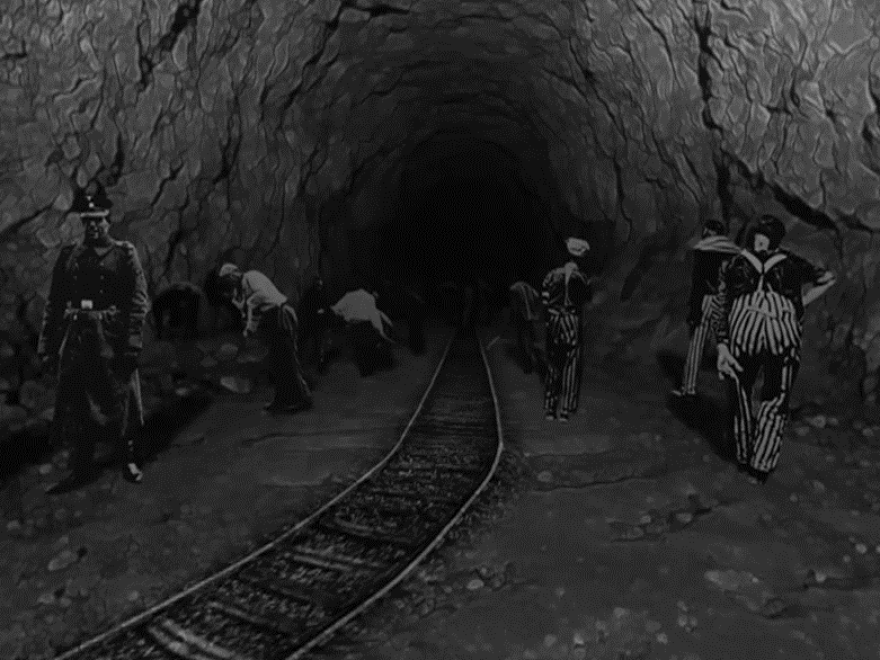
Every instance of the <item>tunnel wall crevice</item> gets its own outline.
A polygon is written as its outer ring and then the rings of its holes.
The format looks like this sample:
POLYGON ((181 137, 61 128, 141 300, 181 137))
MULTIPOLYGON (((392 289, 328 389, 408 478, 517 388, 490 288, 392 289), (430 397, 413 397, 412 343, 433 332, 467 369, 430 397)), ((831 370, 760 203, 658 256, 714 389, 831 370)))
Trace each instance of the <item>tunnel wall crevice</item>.
MULTIPOLYGON (((379 222, 368 215, 394 190, 394 176, 366 171, 386 168, 439 128, 480 120, 476 131, 525 158, 517 133, 535 135, 535 154, 547 160, 534 176, 558 234, 584 230, 605 266, 597 311, 608 325, 644 321, 642 339, 654 345, 683 319, 688 273, 684 245, 702 216, 718 215, 739 231, 743 216, 770 210, 785 218, 795 250, 828 264, 842 276, 836 289, 808 310, 807 326, 820 334, 807 348, 822 371, 850 339, 860 350, 863 394, 874 395, 880 366, 880 311, 875 234, 880 228, 880 18, 872 0, 738 0, 584 0, 440 4, 434 0, 286 2, 282 0, 158 0, 139 3, 8 0, 0 27, 0 327, 7 336, 22 335, 21 318, 37 324, 52 264, 61 246, 77 237, 78 225, 65 216, 74 185, 97 179, 107 184, 121 220, 114 232, 139 244, 153 291, 176 279, 201 278, 224 250, 240 245, 248 266, 263 268, 295 295, 316 268, 350 268, 348 224, 379 222), (619 295, 638 264, 642 274, 626 301, 619 295)), ((607 347, 622 351, 621 338, 607 329, 607 347)))

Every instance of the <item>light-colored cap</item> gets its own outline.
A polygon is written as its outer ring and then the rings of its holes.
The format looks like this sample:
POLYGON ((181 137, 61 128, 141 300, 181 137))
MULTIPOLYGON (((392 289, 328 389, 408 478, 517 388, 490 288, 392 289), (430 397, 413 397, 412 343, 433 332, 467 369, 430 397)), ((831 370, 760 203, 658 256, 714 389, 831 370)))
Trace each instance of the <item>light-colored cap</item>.
POLYGON ((567 250, 572 256, 579 257, 583 256, 590 248, 589 243, 585 240, 572 237, 567 239, 566 244, 567 250))
POLYGON ((234 274, 241 272, 238 266, 234 264, 230 263, 226 263, 220 268, 219 273, 219 278, 226 278, 234 274))

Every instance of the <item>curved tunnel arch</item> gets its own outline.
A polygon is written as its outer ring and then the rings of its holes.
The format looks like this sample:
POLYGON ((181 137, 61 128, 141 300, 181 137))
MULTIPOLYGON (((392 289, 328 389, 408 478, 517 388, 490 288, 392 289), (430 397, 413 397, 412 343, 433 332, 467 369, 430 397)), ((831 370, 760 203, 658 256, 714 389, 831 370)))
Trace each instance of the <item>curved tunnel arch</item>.
MULTIPOLYGON (((857 0, 843 13, 821 6, 810 20, 786 1, 744 0, 735 12, 719 0, 679 3, 578 0, 567 2, 436 3, 429 0, 286 2, 279 0, 217 0, 207 3, 158 0, 138 12, 104 0, 76 3, 60 0, 43 4, 14 3, 0 32, 0 84, 5 102, 0 109, 0 243, 0 268, 13 286, 0 305, 0 325, 14 323, 19 301, 45 294, 50 267, 60 246, 76 236, 77 226, 64 217, 73 184, 98 179, 109 183, 121 223, 116 234, 139 242, 152 288, 205 271, 228 248, 240 245, 249 265, 264 269, 284 287, 297 292, 323 259, 342 284, 344 269, 371 261, 363 234, 396 216, 402 173, 418 146, 451 132, 480 143, 493 142, 516 156, 533 215, 547 216, 548 260, 564 234, 582 230, 593 245, 613 300, 645 248, 673 222, 692 229, 702 214, 736 215, 772 210, 785 215, 792 237, 842 270, 849 294, 873 289, 870 235, 880 227, 880 170, 876 134, 880 36, 872 22, 873 2, 857 0), (798 31, 804 54, 785 36, 798 31), (839 263, 841 254, 854 255, 854 264, 839 263)), ((684 272, 671 257, 651 267, 656 288, 638 291, 629 304, 668 298, 663 315, 682 315, 684 272)), ((867 320, 862 322, 866 355, 880 355, 867 320)), ((872 299, 864 303, 866 320, 877 306, 872 299)), ((830 313, 849 319, 842 305, 830 313)))

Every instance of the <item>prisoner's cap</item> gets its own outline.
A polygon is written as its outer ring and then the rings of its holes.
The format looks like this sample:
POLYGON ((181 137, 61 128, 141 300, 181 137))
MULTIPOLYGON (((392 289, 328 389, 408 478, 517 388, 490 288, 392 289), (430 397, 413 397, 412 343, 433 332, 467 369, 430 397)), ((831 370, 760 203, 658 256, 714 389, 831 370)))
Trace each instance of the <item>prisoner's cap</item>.
POLYGON ((566 244, 567 249, 570 254, 575 257, 582 257, 590 248, 589 243, 585 240, 572 237, 567 239, 566 244))
POLYGON ((786 229, 784 223, 776 216, 769 214, 765 214, 760 217, 753 231, 753 236, 756 234, 762 234, 768 237, 771 248, 775 249, 780 244, 786 233, 786 229))
POLYGON ((240 268, 236 265, 231 263, 227 263, 222 265, 217 276, 221 279, 230 279, 234 276, 241 273, 240 268))
POLYGON ((107 196, 103 187, 98 187, 94 193, 88 193, 84 188, 78 188, 75 193, 71 209, 71 212, 80 214, 85 217, 103 217, 109 215, 110 210, 112 203, 107 196))

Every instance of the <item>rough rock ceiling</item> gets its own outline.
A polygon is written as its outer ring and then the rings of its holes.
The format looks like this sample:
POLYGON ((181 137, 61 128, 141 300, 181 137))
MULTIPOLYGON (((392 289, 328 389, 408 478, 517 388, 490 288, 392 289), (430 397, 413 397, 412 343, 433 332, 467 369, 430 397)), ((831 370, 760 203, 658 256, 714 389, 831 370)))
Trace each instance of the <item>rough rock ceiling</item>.
MULTIPOLYGON (((295 282, 316 263, 322 216, 371 223, 377 199, 392 197, 408 156, 425 139, 457 131, 519 155, 517 176, 548 204, 549 216, 614 224, 609 238, 622 266, 634 260, 646 241, 691 229, 701 212, 733 216, 767 208, 779 209, 836 245, 830 254, 870 254, 868 233, 880 228, 880 14, 872 0, 565 0, 476 2, 332 0, 7 0, 0 22, 0 242, 0 268, 13 287, 5 302, 42 288, 58 246, 78 229, 63 218, 73 180, 103 179, 123 212, 124 232, 143 243, 152 284, 200 274, 224 248, 239 244, 254 261, 295 282), (274 249, 283 247, 284 264, 273 264, 274 249)), ((845 274, 867 317, 873 316, 874 260, 866 259, 845 274)))

